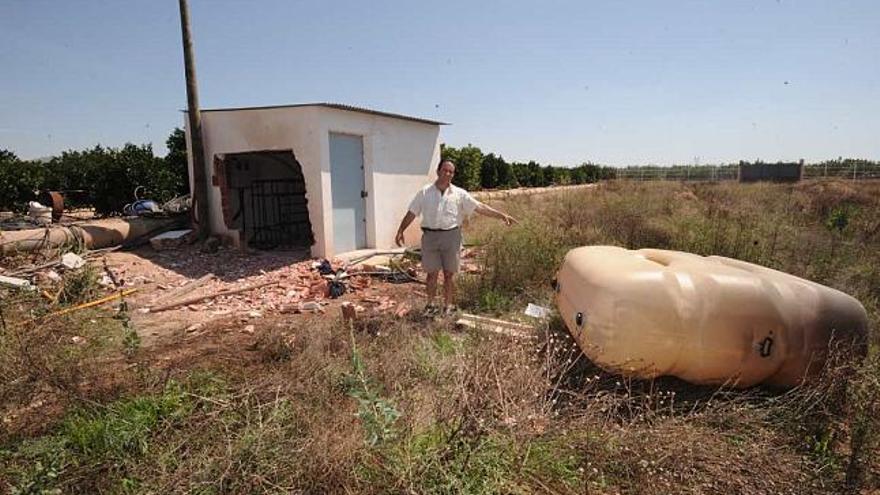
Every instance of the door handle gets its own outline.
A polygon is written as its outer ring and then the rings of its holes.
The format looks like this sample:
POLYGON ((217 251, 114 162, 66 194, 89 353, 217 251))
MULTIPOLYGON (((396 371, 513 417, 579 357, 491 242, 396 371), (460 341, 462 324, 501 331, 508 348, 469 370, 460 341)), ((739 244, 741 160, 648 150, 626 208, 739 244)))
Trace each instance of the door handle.
POLYGON ((362 190, 360 196, 361 194, 361 198, 366 198, 368 195, 368 191, 362 190))

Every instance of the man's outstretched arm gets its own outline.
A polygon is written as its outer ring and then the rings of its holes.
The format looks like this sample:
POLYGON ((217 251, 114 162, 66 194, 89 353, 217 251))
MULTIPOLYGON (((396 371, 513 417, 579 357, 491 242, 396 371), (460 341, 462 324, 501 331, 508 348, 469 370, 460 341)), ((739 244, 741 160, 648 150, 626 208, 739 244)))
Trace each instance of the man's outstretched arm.
POLYGON ((397 246, 402 247, 404 244, 404 232, 416 217, 416 215, 410 211, 407 211, 406 215, 405 215, 400 224, 395 238, 395 242, 397 246))
POLYGON ((511 216, 505 213, 495 209, 483 203, 479 203, 475 210, 477 213, 499 219, 505 222, 506 225, 509 226, 519 222, 511 216))

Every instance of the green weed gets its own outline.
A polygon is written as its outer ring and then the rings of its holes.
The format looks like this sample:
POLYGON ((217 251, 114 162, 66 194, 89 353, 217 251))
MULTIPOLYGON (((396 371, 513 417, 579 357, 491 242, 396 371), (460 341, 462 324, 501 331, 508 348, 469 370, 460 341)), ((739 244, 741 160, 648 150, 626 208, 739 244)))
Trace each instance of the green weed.
POLYGON ((574 491, 582 480, 582 455, 564 442, 550 438, 546 439, 538 438, 520 442, 510 436, 501 433, 467 434, 457 428, 437 426, 413 436, 385 450, 381 465, 382 472, 374 472, 375 466, 362 467, 363 476, 407 492, 431 494, 464 493, 531 493, 553 487, 561 491, 574 491))
POLYGON ((23 441, 15 451, 8 452, 6 461, 11 467, 10 477, 18 479, 12 483, 12 493, 58 493, 69 480, 61 476, 66 472, 95 464, 120 463, 143 456, 148 452, 151 438, 162 425, 178 423, 191 413, 194 405, 179 383, 170 382, 160 393, 118 400, 107 405, 91 405, 78 407, 69 413, 55 433, 32 440, 23 441))
POLYGON ((360 420, 364 431, 366 444, 371 447, 396 437, 394 425, 401 415, 392 402, 381 396, 378 387, 368 374, 363 360, 356 346, 354 335, 352 330, 351 341, 351 363, 352 371, 346 378, 346 391, 349 396, 357 400, 358 404, 357 416, 360 420))
POLYGON ((142 455, 148 451, 150 434, 162 423, 180 421, 192 411, 193 404, 178 383, 171 381, 159 395, 151 396, 144 396, 121 400, 104 407, 84 407, 73 411, 63 423, 60 434, 69 448, 79 454, 91 459, 100 460, 142 455))
POLYGON ((124 353, 130 357, 135 354, 140 347, 141 341, 136 329, 132 324, 127 303, 124 299, 119 304, 115 318, 121 322, 122 330, 122 342, 124 353))
POLYGON ((97 298, 100 294, 101 287, 98 283, 98 270, 93 266, 88 264, 78 269, 65 272, 62 278, 62 286, 58 297, 58 301, 63 304, 72 305, 88 302, 97 298))

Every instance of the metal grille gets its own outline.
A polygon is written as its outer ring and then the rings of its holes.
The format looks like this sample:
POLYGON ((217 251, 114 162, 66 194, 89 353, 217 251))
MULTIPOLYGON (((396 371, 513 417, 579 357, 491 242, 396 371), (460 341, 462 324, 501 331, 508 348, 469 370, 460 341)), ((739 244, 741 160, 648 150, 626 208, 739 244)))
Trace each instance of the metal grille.
POLYGON ((310 247, 314 241, 308 214, 304 183, 302 179, 280 179, 278 180, 256 180, 251 183, 251 187, 242 190, 240 197, 247 206, 245 210, 243 230, 249 234, 248 245, 261 249, 269 249, 281 247, 310 247))

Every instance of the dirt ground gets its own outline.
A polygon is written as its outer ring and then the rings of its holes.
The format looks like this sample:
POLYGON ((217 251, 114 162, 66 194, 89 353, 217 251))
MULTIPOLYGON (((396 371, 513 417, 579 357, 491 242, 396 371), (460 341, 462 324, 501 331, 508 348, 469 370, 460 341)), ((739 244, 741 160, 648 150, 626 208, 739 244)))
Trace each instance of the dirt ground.
MULTIPOLYGON (((349 302, 356 306, 358 313, 371 314, 384 313, 405 316, 423 294, 418 283, 391 283, 370 275, 357 275, 347 279, 346 292, 338 298, 327 297, 327 282, 313 266, 317 260, 308 258, 305 251, 244 251, 222 248, 216 253, 205 253, 193 246, 160 252, 148 247, 130 252, 111 252, 106 255, 106 265, 123 288, 138 290, 126 299, 131 309, 132 321, 145 347, 170 340, 189 339, 220 328, 236 330, 246 334, 253 334, 255 328, 263 319, 300 319, 308 317, 337 317, 343 302, 349 302), (243 292, 212 297, 160 311, 155 309, 217 293, 256 286, 243 292)), ((375 267, 367 260, 348 271, 370 271, 375 267)), ((339 260, 331 260, 334 270, 344 265, 339 260)))

